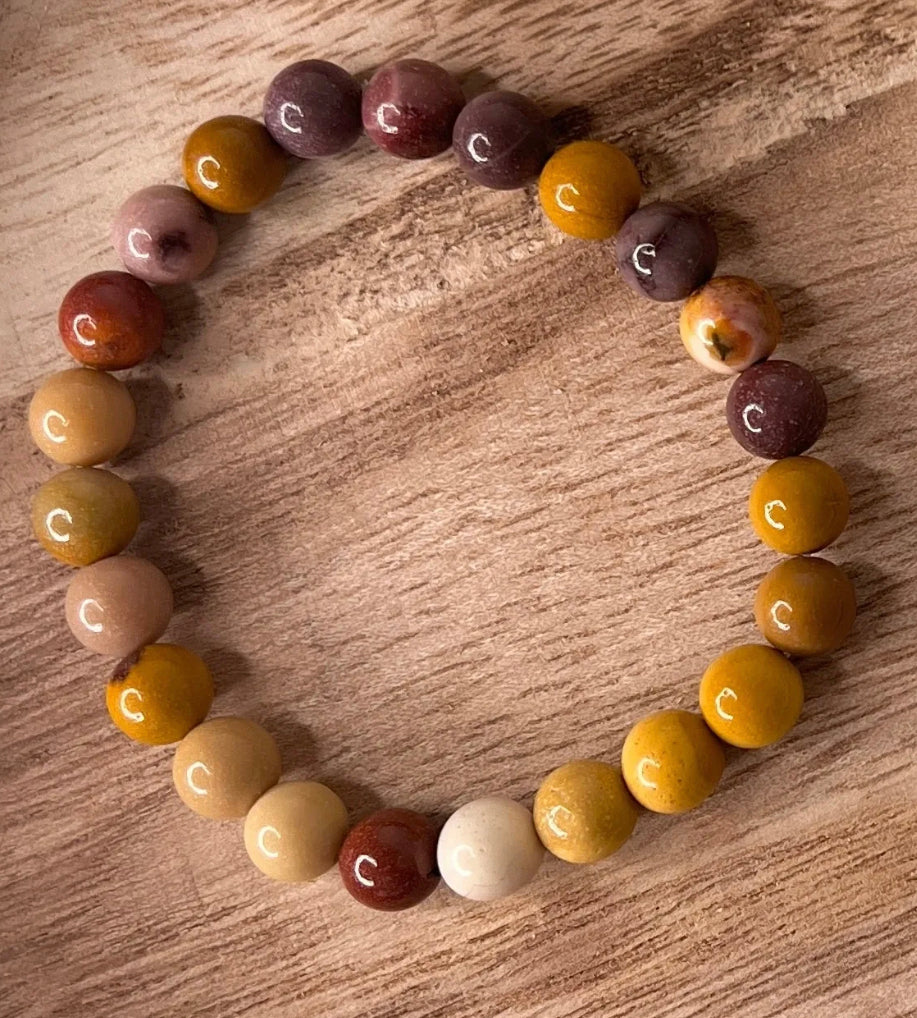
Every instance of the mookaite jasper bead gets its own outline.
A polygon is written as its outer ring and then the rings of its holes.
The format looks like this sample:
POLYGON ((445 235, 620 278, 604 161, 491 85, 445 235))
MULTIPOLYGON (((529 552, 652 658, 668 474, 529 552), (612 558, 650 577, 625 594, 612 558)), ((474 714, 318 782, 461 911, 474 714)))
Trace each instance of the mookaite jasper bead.
POLYGON ((362 123, 368 137, 378 146, 392 155, 410 159, 428 158, 443 152, 451 145, 453 126, 465 102, 463 93, 457 82, 440 66, 423 60, 407 59, 390 63, 378 69, 372 77, 362 97, 362 123))
POLYGON ((263 794, 249 810, 244 822, 244 843, 249 856, 259 870, 272 879, 288 882, 312 881, 333 867, 348 826, 347 810, 341 799, 328 786, 312 781, 292 781, 275 785, 263 794))
POLYGON ((63 371, 47 379, 35 393, 29 407, 29 428, 32 437, 39 449, 56 462, 69 465, 92 466, 112 459, 127 446, 133 433, 136 417, 135 405, 127 387, 117 379, 106 373, 85 368, 75 368, 63 371))
POLYGON ((622 752, 622 773, 631 794, 648 809, 667 814, 681 813, 697 807, 715 790, 725 767, 724 749, 699 715, 683 710, 664 710, 648 716, 636 724, 627 735, 622 752))
POLYGON ((250 118, 234 115, 213 118, 198 126, 187 139, 183 153, 183 175, 192 193, 206 205, 225 213, 247 213, 273 196, 283 183, 287 166, 287 157, 262 124, 250 118))
POLYGON ((100 559, 117 554, 129 544, 140 522, 139 502, 131 486, 121 478, 105 470, 77 467, 60 472, 43 484, 33 498, 31 516, 34 533, 43 547, 58 560, 72 566, 86 566, 100 559))
POLYGON ((797 668, 782 654, 771 647, 760 645, 743 645, 727 651, 710 664, 701 679, 699 697, 701 710, 708 727, 722 740, 739 748, 752 749, 768 746, 781 739, 795 725, 802 709, 804 694, 802 678, 797 668))
POLYGON ((572 142, 556 151, 547 162, 539 178, 539 200, 546 215, 553 224, 564 232, 580 239, 603 240, 614 236, 637 206, 643 189, 636 167, 622 150, 611 144, 594 140, 572 142))
POLYGON ((276 142, 293 155, 300 158, 316 158, 332 156, 346 151, 356 142, 362 132, 361 109, 361 87, 348 72, 339 66, 324 60, 310 59, 289 65, 277 74, 268 88, 263 105, 263 116, 266 127, 276 142))
POLYGON ((493 91, 476 96, 461 111, 454 125, 452 141, 454 153, 459 164, 469 178, 478 184, 495 189, 509 189, 520 188, 536 180, 550 154, 551 146, 547 119, 533 102, 520 94, 507 91, 493 91))
POLYGON ((654 202, 640 208, 627 218, 615 239, 615 257, 620 274, 629 287, 639 294, 656 301, 672 301, 684 299, 710 279, 716 267, 718 252, 716 233, 707 219, 697 212, 683 205, 666 202, 654 202))
POLYGON ((592 863, 602 860, 620 848, 632 834, 639 814, 639 807, 627 789, 619 769, 598 760, 576 760, 557 768, 544 779, 535 797, 533 812, 536 830, 543 845, 554 855, 570 863, 592 863))
POLYGON ((781 562, 764 577, 756 593, 754 608, 757 625, 766 639, 781 651, 797 656, 813 656, 834 651, 842 645, 852 630, 856 614, 856 597, 853 585, 842 569, 825 559, 812 557, 794 557, 781 562))
POLYGON ((157 567, 145 559, 125 556, 103 559, 81 569, 73 576, 66 593, 65 608, 68 625, 76 638, 89 649, 105 656, 125 657, 144 645, 158 639, 166 629, 173 610, 173 595, 167 579, 157 567))
POLYGON ((779 460, 762 473, 752 488, 749 504, 749 516, 755 532, 765 544, 784 554, 798 555, 811 553, 823 549, 837 539, 846 526, 849 512, 849 499, 846 485, 838 472, 826 463, 813 457, 801 456, 779 460))
POLYGON ((256 722, 241 717, 221 717, 206 721, 191 729, 178 745, 173 760, 173 782, 182 801, 197 814, 214 819, 231 819, 243 817, 266 791, 279 781, 281 770, 280 752, 272 736, 256 722))
POLYGON ((414 906, 429 896, 439 883, 439 876, 436 868, 437 826, 427 817, 412 810, 393 808, 377 811, 356 824, 347 835, 340 850, 338 864, 344 888, 360 903, 374 909, 386 911, 402 910, 414 906))
POLYGON ((781 337, 781 321, 779 312, 769 292, 749 278, 735 276, 720 276, 712 279, 686 300, 680 315, 680 334, 688 353, 701 365, 715 372, 726 374, 739 373, 771 355, 781 337))
POLYGON ((487 901, 506 897, 530 882, 542 862, 544 850, 535 830, 531 813, 520 804, 504 796, 490 796, 467 803, 449 817, 440 834, 437 849, 437 865, 443 880, 455 893, 472 900, 487 901))
POLYGON ((125 266, 134 276, 155 284, 178 284, 196 279, 208 268, 217 252, 218 236, 212 212, 184 188, 172 185, 154 185, 134 193, 122 205, 113 223, 111 239, 116 252, 125 266))
POLYGON ((211 706, 214 694, 213 680, 205 663, 193 652, 177 645, 156 643, 148 645, 121 661, 115 670, 106 688, 106 704, 111 718, 115 725, 131 739, 149 745, 159 745, 177 742, 205 718, 211 706))

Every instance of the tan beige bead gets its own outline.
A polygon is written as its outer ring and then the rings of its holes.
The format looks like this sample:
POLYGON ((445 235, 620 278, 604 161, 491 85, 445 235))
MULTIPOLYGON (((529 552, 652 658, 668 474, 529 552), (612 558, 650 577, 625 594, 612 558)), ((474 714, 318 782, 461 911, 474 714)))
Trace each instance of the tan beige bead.
POLYGON ((77 466, 97 465, 113 458, 127 446, 133 433, 136 417, 135 405, 127 388, 122 382, 105 372, 84 368, 75 368, 63 371, 47 379, 35 393, 29 407, 29 427, 32 437, 39 449, 56 462, 77 466))
POLYGON ((281 772, 280 752, 272 736, 256 722, 241 717, 221 717, 206 721, 191 730, 178 745, 173 761, 173 782, 182 801, 192 810, 205 817, 216 819, 242 818, 260 797, 279 780, 281 772))
POLYGON ((348 828, 347 810, 341 799, 327 786, 313 781, 292 781, 275 785, 257 800, 246 816, 244 827, 244 843, 250 857, 259 870, 272 879, 289 882, 313 881, 334 866, 348 828))

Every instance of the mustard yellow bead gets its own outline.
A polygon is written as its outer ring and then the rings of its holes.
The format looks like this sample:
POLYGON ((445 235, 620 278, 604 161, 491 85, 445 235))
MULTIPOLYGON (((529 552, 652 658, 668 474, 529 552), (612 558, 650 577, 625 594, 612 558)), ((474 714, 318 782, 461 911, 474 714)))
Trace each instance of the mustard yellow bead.
POLYGON ((549 220, 562 231, 577 238, 588 240, 605 240, 615 235, 625 220, 638 206, 643 188, 637 169, 625 153, 614 145, 594 140, 572 142, 556 151, 544 166, 539 179, 539 196, 542 207, 549 220))
POLYGON ((597 760, 576 760, 557 768, 546 777, 536 793, 533 811, 536 830, 542 843, 551 853, 567 862, 581 864, 597 862, 617 851, 631 835, 639 815, 639 807, 628 791, 618 768, 597 760))
POLYGON ((157 643, 148 645, 120 663, 106 687, 106 703, 111 718, 115 725, 131 739, 149 745, 160 745, 178 742, 206 717, 213 701, 214 687, 209 669, 197 655, 181 646, 157 643))
POLYGON ((818 551, 835 541, 846 526, 849 512, 849 496, 843 479, 834 468, 814 457, 798 456, 777 461, 761 474, 752 488, 749 504, 749 516, 755 532, 770 547, 784 554, 799 555, 818 551))
POLYGON ((804 696, 802 679, 798 669, 779 651, 765 645, 743 645, 729 650, 712 662, 701 679, 699 694, 700 707, 708 727, 722 740, 739 748, 752 749, 768 746, 781 739, 797 722, 802 708, 804 696))
POLYGON ((668 814, 685 812, 699 806, 715 789, 725 768, 725 758, 722 746, 698 714, 674 709, 657 712, 638 722, 628 733, 622 752, 622 770, 625 782, 634 798, 649 810, 668 814))

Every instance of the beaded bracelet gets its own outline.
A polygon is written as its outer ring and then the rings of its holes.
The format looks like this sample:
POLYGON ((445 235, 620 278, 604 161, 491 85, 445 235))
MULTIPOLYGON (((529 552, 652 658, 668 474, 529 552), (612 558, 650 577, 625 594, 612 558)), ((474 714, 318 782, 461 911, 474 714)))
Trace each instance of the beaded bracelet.
POLYGON ((531 101, 515 92, 491 91, 466 102, 458 83, 440 66, 414 59, 388 63, 363 88, 343 68, 317 59, 292 64, 274 77, 264 101, 263 123, 243 116, 221 116, 196 127, 184 145, 183 170, 188 189, 156 184, 125 201, 113 225, 113 244, 127 271, 95 272, 73 285, 59 308, 59 330, 66 348, 82 367, 61 371, 39 387, 28 410, 32 438, 52 460, 71 467, 48 480, 35 494, 31 519, 38 540, 56 559, 78 568, 66 593, 66 620, 77 639, 90 650, 121 659, 106 687, 107 708, 114 724, 133 740, 154 745, 176 743, 172 777, 181 800, 203 817, 244 819, 244 845, 257 868, 279 881, 312 881, 337 863, 345 888, 362 904, 385 911, 407 908, 426 898, 442 880, 466 898, 489 901, 515 892, 533 878, 546 850, 569 863, 593 863, 610 856, 630 837, 641 809, 678 814, 698 806, 715 790, 725 767, 723 743, 754 750, 778 741, 795 725, 803 706, 803 679, 790 658, 834 652, 850 634, 856 610, 854 588, 841 568, 813 554, 837 539, 848 521, 848 493, 839 473, 821 460, 802 455, 818 438, 828 417, 824 390, 810 372, 794 363, 769 359, 781 337, 781 317, 769 293, 749 278, 714 275, 718 256, 716 232, 702 215, 682 205, 658 201, 638 209, 643 186, 634 164, 619 148, 599 140, 574 141, 554 151, 548 121, 531 101), (107 372, 131 368, 159 349, 166 320, 152 284, 184 283, 200 276, 216 257, 217 235, 213 212, 248 213, 282 186, 290 155, 303 159, 330 157, 349 149, 364 131, 379 148, 399 157, 423 160, 451 148, 469 179, 489 188, 512 189, 535 183, 546 218, 566 234, 591 241, 613 240, 616 265, 626 285, 653 301, 682 301, 679 332, 690 357, 712 371, 737 375, 727 399, 727 426, 747 452, 775 461, 752 487, 748 514, 757 536, 785 557, 762 579, 754 601, 755 621, 768 643, 737 646, 716 657, 699 682, 699 713, 664 709, 637 722, 624 740, 620 768, 598 760, 574 760, 549 773, 536 792, 533 811, 500 794, 464 804, 438 829, 432 819, 407 809, 382 809, 349 828, 346 806, 331 789, 315 781, 281 781, 281 757, 272 735, 252 720, 232 716, 206 720, 215 690, 206 664, 187 648, 159 642, 173 613, 172 591, 163 573, 143 558, 122 556, 140 523, 139 503, 129 483, 96 466, 117 456, 131 440, 136 410, 126 386, 107 372))

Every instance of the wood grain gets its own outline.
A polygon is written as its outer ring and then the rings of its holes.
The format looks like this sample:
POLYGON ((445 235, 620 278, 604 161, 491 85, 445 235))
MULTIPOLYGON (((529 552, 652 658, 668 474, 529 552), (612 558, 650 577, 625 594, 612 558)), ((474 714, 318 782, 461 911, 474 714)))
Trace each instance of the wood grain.
MULTIPOLYGON (((54 5, 8 0, 0 6, 0 454, 1 636, 0 1016, 297 1016, 469 1018, 901 1018, 917 1014, 917 775, 914 290, 917 279, 917 11, 912 0, 623 0, 613 3, 230 0, 59 0, 54 5), (26 439, 23 412, 38 380, 67 364, 53 327, 59 297, 80 274, 115 264, 106 237, 113 210, 137 186, 178 179, 178 152, 191 124, 221 112, 257 113, 265 83, 286 61, 317 54, 364 74, 389 57, 409 53, 444 62, 472 93, 496 83, 532 95, 555 117, 559 132, 615 139, 634 155, 652 193, 714 209, 726 270, 751 274, 774 290, 788 323, 787 356, 812 366, 828 388, 832 419, 817 451, 843 471, 853 494, 852 524, 829 556, 850 567, 862 604, 855 636, 842 654, 806 668, 808 700, 801 725, 772 751, 732 754, 723 786, 704 808, 685 818, 643 817, 631 842, 607 864, 578 870, 550 859, 530 889, 503 902, 477 906, 441 891, 415 911, 394 917, 360 910, 331 875, 309 888, 272 885, 248 864, 238 825, 206 823, 182 809, 168 783, 169 751, 130 746, 106 721, 102 689, 108 666, 75 646, 62 621, 66 572, 43 557, 27 533, 29 495, 53 470, 26 439)), ((147 516, 134 549, 162 565, 174 583, 179 608, 167 636, 201 651, 219 679, 218 712, 254 715, 278 735, 290 775, 327 781, 359 816, 380 802, 445 814, 473 796, 501 791, 528 801, 544 773, 572 756, 616 757, 629 724, 662 705, 692 706, 703 666, 727 645, 754 639, 751 591, 774 557, 756 542, 743 515, 749 485, 760 468, 730 440, 722 413, 727 385, 685 360, 670 307, 642 303, 614 278, 607 247, 564 240, 544 224, 532 193, 491 193, 466 184, 447 156, 407 165, 362 144, 343 159, 299 167, 267 210, 223 227, 219 268, 198 285, 165 293, 172 324, 165 355, 128 377, 141 413, 137 438, 117 468, 137 485, 147 516)))

